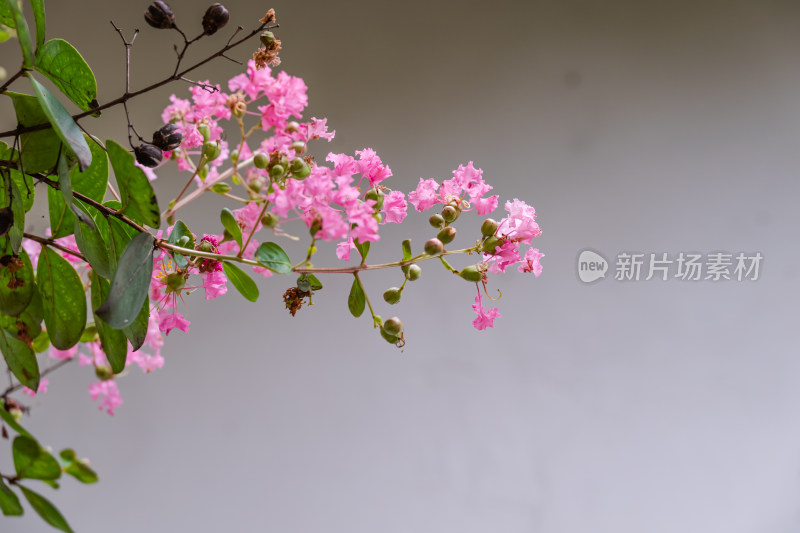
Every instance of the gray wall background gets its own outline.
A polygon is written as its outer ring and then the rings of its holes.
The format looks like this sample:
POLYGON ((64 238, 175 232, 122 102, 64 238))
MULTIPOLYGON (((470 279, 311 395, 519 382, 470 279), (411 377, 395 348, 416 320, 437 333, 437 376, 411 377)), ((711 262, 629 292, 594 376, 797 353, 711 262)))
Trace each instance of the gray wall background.
MULTIPOLYGON (((278 2, 263 5, 231 0, 232 25, 249 26, 271 6, 277 9, 285 49, 282 68, 307 80, 311 105, 306 116, 327 116, 338 137, 331 145, 316 144, 315 155, 373 147, 394 170, 393 186, 408 191, 420 177, 446 178, 457 165, 473 159, 503 198, 524 198, 536 207, 544 232, 537 245, 547 254, 541 279, 511 273, 493 285, 504 290, 497 327, 481 333, 471 329, 473 290, 430 264, 398 307, 378 313, 402 316, 409 342, 402 354, 346 312, 347 279, 329 278, 315 305, 291 318, 279 297, 291 282, 276 278, 261 283, 261 302, 251 305, 234 293, 208 304, 199 294, 188 298, 191 334, 172 333, 164 350, 167 366, 149 376, 134 372, 119 383, 125 402, 113 419, 98 412, 85 391, 92 376, 83 368, 65 368, 35 405, 27 425, 47 444, 73 447, 93 460, 102 482, 85 488, 67 480, 52 498, 80 532, 202 531, 367 532, 706 533, 786 533, 800 531, 800 360, 797 353, 798 240, 796 211, 800 166, 800 5, 793 1, 598 2, 278 2), (759 282, 601 282, 585 286, 576 279, 576 254, 588 246, 613 259, 617 252, 760 251, 765 258, 759 282)), ((49 34, 73 41, 96 71, 102 102, 121 93, 124 49, 107 21, 143 30, 133 49, 134 88, 162 78, 173 38, 142 23, 143 2, 48 2, 49 34)), ((132 103, 139 131, 153 131, 170 93, 187 94, 185 86, 176 86, 132 103)), ((402 228, 387 228, 374 259, 394 259, 402 237, 429 238, 425 215, 402 228)), ((196 233, 219 230, 204 210, 220 204, 199 201, 185 218, 196 233)), ((103 138, 125 139, 121 110, 113 110, 94 129, 103 138)), ((3 532, 50 531, 34 516, 1 522, 3 532)), ((399 278, 397 272, 365 276, 373 301, 399 278)), ((185 178, 166 171, 157 184, 163 204, 176 193, 185 178)), ((216 62, 197 76, 224 82, 239 70, 233 63, 216 62)), ((170 1, 180 21, 201 18, 204 5, 170 1)), ((2 63, 10 70, 18 54, 13 44, 1 47, 2 63)), ((478 218, 460 223, 463 244, 478 218)), ((10 453, 2 453, 0 467, 8 470, 10 453)), ((232 55, 247 58, 246 46, 232 55)))

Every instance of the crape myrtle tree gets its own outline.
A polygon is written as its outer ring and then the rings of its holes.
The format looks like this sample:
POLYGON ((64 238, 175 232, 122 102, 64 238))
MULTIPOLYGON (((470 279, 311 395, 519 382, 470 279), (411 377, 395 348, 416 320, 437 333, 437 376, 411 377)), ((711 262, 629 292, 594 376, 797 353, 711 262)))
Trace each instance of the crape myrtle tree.
POLYGON ((87 392, 111 416, 123 404, 117 382, 130 366, 148 373, 163 366, 162 347, 171 330, 189 331, 190 322, 184 315, 186 298, 213 300, 234 289, 246 300, 257 301, 260 292, 252 277, 274 277, 285 286, 284 305, 293 316, 323 288, 322 280, 337 279, 352 285, 346 305, 355 318, 368 313, 373 330, 390 344, 403 347, 407 338, 399 317, 382 318, 367 294, 365 280, 370 270, 396 268, 401 283, 382 292, 385 307, 399 303, 408 282, 421 278, 421 263, 435 262, 461 279, 452 282, 475 292, 473 328, 491 328, 501 312, 484 304, 491 277, 511 269, 540 276, 542 255, 530 242, 541 234, 533 208, 517 198, 501 203, 472 161, 458 166, 449 179, 422 178, 409 194, 390 188, 391 168, 369 147, 350 154, 318 152, 320 143, 334 137, 324 118, 302 119, 308 100, 304 80, 275 69, 280 63, 275 11, 269 9, 251 32, 239 27, 222 35, 230 14, 219 2, 185 23, 159 0, 145 9, 148 37, 176 39, 175 56, 164 59, 167 74, 161 81, 140 89, 130 84, 130 52, 138 33, 112 25, 126 51, 124 94, 100 103, 94 74, 77 50, 65 40, 46 37, 44 0, 29 0, 33 25, 27 22, 19 0, 0 0, 0 39, 17 41, 22 63, 15 73, 9 64, 0 91, 12 102, 18 126, 0 134, 0 333, 0 345, 10 384, 0 391, 0 437, 9 444, 15 471, 0 472, 0 510, 6 517, 24 514, 20 496, 52 527, 71 532, 67 521, 36 485, 41 482, 55 489, 64 473, 85 484, 99 480, 89 462, 68 448, 54 453, 24 428, 25 397, 45 393, 53 372, 74 360, 97 376, 87 392), (415 248, 409 238, 397 244, 397 261, 379 264, 368 263, 368 254, 383 224, 404 222, 410 203, 417 212, 432 210, 429 220, 433 236, 415 248), (162 114, 163 127, 144 138, 134 126, 127 106, 139 95, 169 85, 176 86, 162 114), (220 212, 194 231, 178 218, 182 209, 205 193, 219 198, 220 212), (245 70, 223 84, 190 78, 195 69, 216 59, 238 62, 245 70), (124 112, 128 125, 120 140, 101 140, 91 134, 93 123, 114 107, 124 112), (159 203, 151 185, 162 165, 174 165, 187 176, 167 203, 159 203), (46 205, 51 228, 40 235, 26 232, 25 220, 35 201, 46 205), (186 51, 195 43, 208 37, 220 41, 216 52, 193 64, 186 64, 186 51), (473 210, 481 217, 462 230, 470 246, 451 249, 459 216, 473 210), (317 241, 336 242, 336 266, 316 267, 317 241), (306 253, 291 259, 278 242, 298 238, 309 241, 306 253), (245 64, 235 55, 241 44, 256 50, 245 64), (451 262, 456 254, 469 256, 458 269, 451 262), (488 219, 502 204, 504 213, 488 219))

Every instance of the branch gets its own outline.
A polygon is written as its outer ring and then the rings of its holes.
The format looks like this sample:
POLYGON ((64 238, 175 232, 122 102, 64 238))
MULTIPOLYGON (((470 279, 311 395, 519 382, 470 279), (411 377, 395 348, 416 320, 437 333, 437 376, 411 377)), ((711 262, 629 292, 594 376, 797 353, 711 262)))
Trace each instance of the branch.
POLYGON ((26 238, 34 241, 44 245, 52 247, 74 256, 80 259, 85 262, 88 262, 84 256, 80 253, 70 249, 57 243, 53 239, 49 239, 35 235, 26 232, 22 235, 26 238))
MULTIPOLYGON (((73 360, 75 358, 61 360, 54 364, 40 373, 40 378, 45 376, 55 371, 64 366, 73 360)), ((1 395, 0 393, 0 398, 4 400, 11 394, 25 387, 20 383, 8 387, 1 395)))

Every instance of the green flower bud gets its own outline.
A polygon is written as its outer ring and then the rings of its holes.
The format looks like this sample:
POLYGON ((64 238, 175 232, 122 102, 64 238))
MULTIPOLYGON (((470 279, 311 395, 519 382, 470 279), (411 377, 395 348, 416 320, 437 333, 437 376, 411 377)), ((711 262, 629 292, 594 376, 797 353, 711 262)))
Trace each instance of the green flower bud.
POLYGON ((483 278, 483 274, 476 265, 472 265, 464 268, 458 273, 461 278, 471 282, 480 282, 483 278))
POLYGON ((503 240, 495 236, 489 236, 484 242, 482 246, 483 251, 488 254, 494 254, 497 247, 503 244, 503 240))
POLYGON ((261 33, 260 38, 261 43, 266 47, 267 47, 275 41, 275 37, 274 34, 270 31, 265 31, 261 33))
POLYGON ((444 250, 444 246, 442 242, 437 238, 432 238, 425 242, 424 249, 425 253, 431 256, 436 256, 441 254, 444 250))
POLYGON ((178 292, 185 286, 186 279, 185 279, 184 275, 178 272, 173 272, 163 277, 162 280, 166 286, 165 293, 178 292))
POLYGON ((311 226, 309 228, 309 232, 312 238, 316 236, 316 235, 322 228, 322 218, 318 216, 313 219, 311 226))
POLYGON ((97 366, 95 369, 96 376, 102 381, 107 381, 113 377, 113 372, 111 368, 105 364, 101 366, 97 366))
POLYGON ((421 275, 421 267, 415 263, 411 265, 410 264, 406 273, 406 276, 409 281, 414 281, 418 279, 421 275))
POLYGON ((197 126, 198 131, 202 136, 204 140, 204 142, 208 142, 208 141, 210 137, 210 129, 208 125, 204 123, 197 126))
POLYGON ((391 344, 396 344, 399 340, 397 336, 391 335, 388 333, 382 328, 381 327, 380 332, 381 336, 388 342, 391 344))
POLYGON ((201 240, 196 246, 196 250, 207 253, 215 253, 216 249, 214 245, 210 242, 206 240, 201 240))
POLYGON ((262 169, 266 169, 269 163, 269 158, 265 153, 259 152, 255 154, 253 159, 253 163, 256 168, 262 169))
POLYGON ((376 188, 372 188, 365 194, 365 199, 372 200, 376 202, 374 208, 376 211, 381 209, 384 201, 384 194, 382 190, 376 188))
POLYGON ((208 141, 203 144, 202 153, 208 161, 212 161, 219 157, 221 152, 221 148, 218 142, 210 142, 208 141))
POLYGON ((289 165, 289 169, 294 177, 298 179, 302 179, 309 176, 311 172, 309 165, 301 158, 295 158, 289 165))
POLYGON ((276 164, 269 170, 269 175, 271 179, 275 180, 279 180, 284 177, 285 173, 285 169, 282 165, 276 164))
POLYGON ((437 238, 444 244, 448 244, 453 241, 456 235, 456 231, 454 227, 450 226, 447 226, 438 233, 437 238))
POLYGON ((391 305, 398 303, 401 299, 402 294, 402 290, 397 287, 393 287, 383 292, 383 299, 391 305))
POLYGON ((488 218, 482 223, 481 228, 481 232, 484 237, 489 237, 494 235, 498 228, 498 223, 494 219, 488 218))
POLYGON ((291 144, 291 149, 293 149, 297 154, 301 154, 305 152, 306 148, 306 144, 302 141, 296 141, 291 144))
POLYGON ((447 205, 442 210, 441 215, 444 219, 447 224, 451 223, 457 219, 460 214, 458 209, 450 205, 447 205))
POLYGON ((373 217, 378 223, 379 224, 383 221, 384 215, 382 212, 376 212, 378 213, 374 213, 373 217))
POLYGON ((441 228, 445 225, 445 221, 443 217, 442 216, 438 214, 433 214, 429 219, 429 223, 432 227, 437 228, 441 228))
POLYGON ((272 213, 266 213, 261 219, 261 223, 266 227, 273 228, 277 225, 278 221, 278 217, 272 213))
POLYGON ((298 122, 296 121, 291 121, 287 123, 287 125, 285 131, 289 133, 294 133, 299 131, 300 126, 298 122))
POLYGON ((388 335, 398 337, 402 331, 403 327, 401 320, 397 317, 393 317, 386 320, 383 325, 383 329, 388 335))

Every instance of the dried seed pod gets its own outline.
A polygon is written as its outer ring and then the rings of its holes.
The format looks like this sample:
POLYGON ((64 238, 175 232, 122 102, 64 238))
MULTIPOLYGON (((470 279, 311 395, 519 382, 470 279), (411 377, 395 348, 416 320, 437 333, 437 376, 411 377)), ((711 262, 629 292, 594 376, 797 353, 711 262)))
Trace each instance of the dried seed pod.
POLYGON ((164 151, 169 151, 178 148, 181 144, 184 136, 178 131, 179 129, 177 125, 171 123, 164 126, 153 134, 152 144, 164 151))
POLYGON ((207 10, 203 17, 202 22, 203 30, 206 35, 211 35, 226 25, 229 19, 229 12, 221 3, 213 3, 207 10))
POLYGON ((148 7, 144 15, 146 22, 151 26, 158 29, 165 29, 172 28, 174 25, 175 18, 173 13, 170 8, 165 2, 158 0, 148 7))
POLYGON ((134 148, 134 152, 137 162, 142 165, 151 168, 155 167, 162 161, 163 155, 161 150, 152 144, 144 143, 139 146, 134 148))

